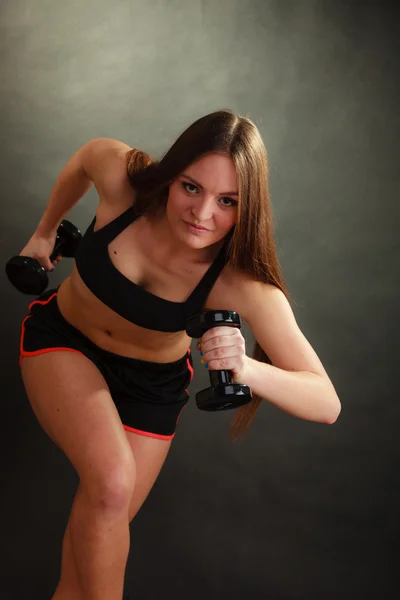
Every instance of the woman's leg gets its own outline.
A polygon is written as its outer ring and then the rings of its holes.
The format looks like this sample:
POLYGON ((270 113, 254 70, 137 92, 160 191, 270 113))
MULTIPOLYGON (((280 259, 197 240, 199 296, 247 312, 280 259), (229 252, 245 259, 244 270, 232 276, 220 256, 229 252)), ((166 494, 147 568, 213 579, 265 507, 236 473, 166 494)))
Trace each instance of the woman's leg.
MULTIPOLYGON (((108 388, 101 374, 92 362, 79 353, 58 351, 21 359, 22 378, 35 415, 45 431, 67 456, 77 471, 80 481, 70 516, 68 534, 72 548, 80 590, 73 598, 78 599, 80 594, 86 600, 120 600, 122 596, 125 569, 129 548, 129 510, 136 479, 136 466, 134 456, 108 388)), ((71 580, 71 598, 74 593, 72 589, 78 582, 71 580)))
POLYGON ((74 597, 77 600, 83 600, 77 571, 75 561, 73 554, 70 532, 70 521, 69 519, 64 535, 62 547, 61 572, 59 582, 52 598, 52 600, 73 600, 74 597))
MULTIPOLYGON (((134 491, 131 499, 129 511, 129 521, 132 521, 143 504, 152 488, 159 474, 164 463, 171 445, 171 441, 160 440, 151 438, 126 431, 127 438, 135 458, 136 468, 136 478, 134 491)), ((73 552, 70 533, 70 523, 68 523, 63 541, 61 574, 60 581, 52 600, 79 600, 80 587, 73 552)))

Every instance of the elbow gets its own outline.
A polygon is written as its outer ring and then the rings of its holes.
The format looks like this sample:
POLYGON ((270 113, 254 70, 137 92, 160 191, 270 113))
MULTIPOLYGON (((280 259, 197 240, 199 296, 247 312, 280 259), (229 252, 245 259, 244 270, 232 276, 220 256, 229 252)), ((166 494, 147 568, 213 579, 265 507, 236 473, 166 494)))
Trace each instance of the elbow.
POLYGON ((319 405, 319 412, 320 416, 318 420, 319 422, 330 425, 336 423, 341 411, 341 402, 332 383, 329 379, 319 377, 319 381, 321 386, 318 391, 319 405))
POLYGON ((326 414, 325 419, 325 423, 330 425, 335 423, 337 420, 340 414, 341 410, 341 403, 337 395, 329 405, 329 409, 326 414))

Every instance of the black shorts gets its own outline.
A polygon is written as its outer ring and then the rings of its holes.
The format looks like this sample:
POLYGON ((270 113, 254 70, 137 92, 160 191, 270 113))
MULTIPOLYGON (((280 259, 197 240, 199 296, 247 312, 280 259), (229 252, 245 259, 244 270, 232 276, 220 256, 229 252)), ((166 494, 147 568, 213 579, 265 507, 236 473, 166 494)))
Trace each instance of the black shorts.
POLYGON ((181 412, 189 400, 188 386, 193 376, 193 367, 190 348, 185 356, 176 361, 168 363, 155 363, 118 355, 110 352, 99 347, 64 319, 58 307, 57 288, 46 291, 29 305, 29 315, 22 321, 20 348, 20 364, 23 357, 32 356, 55 351, 71 351, 83 354, 95 364, 105 379, 125 429, 142 435, 167 440, 173 439, 181 412))

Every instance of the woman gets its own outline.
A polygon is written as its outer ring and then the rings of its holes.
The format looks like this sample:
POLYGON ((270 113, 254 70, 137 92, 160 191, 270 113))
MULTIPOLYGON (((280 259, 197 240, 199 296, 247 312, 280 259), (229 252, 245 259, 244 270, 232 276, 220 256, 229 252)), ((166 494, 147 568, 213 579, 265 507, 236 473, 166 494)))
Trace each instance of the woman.
POLYGON ((198 347, 209 369, 231 369, 235 381, 248 384, 254 393, 252 402, 237 411, 232 427, 233 439, 243 436, 263 398, 297 417, 332 424, 340 413, 340 403, 333 386, 316 353, 299 330, 287 298, 276 255, 268 189, 266 152, 260 133, 252 121, 227 110, 207 115, 188 127, 160 162, 116 140, 98 138, 86 144, 70 159, 59 176, 37 229, 20 255, 36 257, 48 271, 59 261, 50 262, 58 225, 75 203, 94 185, 100 198, 96 215, 79 246, 71 275, 56 290, 48 290, 32 304, 22 327, 20 367, 27 395, 41 426, 72 462, 80 478, 63 543, 61 579, 52 599, 121 599, 129 544, 129 524, 145 500, 162 468, 172 441, 179 416, 188 399, 187 387, 193 372, 185 326, 187 317, 203 309, 227 309, 237 311, 250 327, 257 341, 253 358, 248 358, 240 330, 217 326, 204 334, 198 347))

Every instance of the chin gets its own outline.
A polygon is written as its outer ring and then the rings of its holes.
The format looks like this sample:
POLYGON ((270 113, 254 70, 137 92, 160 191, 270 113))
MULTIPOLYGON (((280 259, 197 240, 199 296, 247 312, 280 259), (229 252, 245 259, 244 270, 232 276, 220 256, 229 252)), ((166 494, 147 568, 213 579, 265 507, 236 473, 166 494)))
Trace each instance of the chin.
POLYGON ((187 246, 193 249, 199 249, 207 247, 215 243, 215 242, 216 241, 207 239, 204 237, 200 238, 200 239, 190 235, 182 238, 180 238, 187 246))

